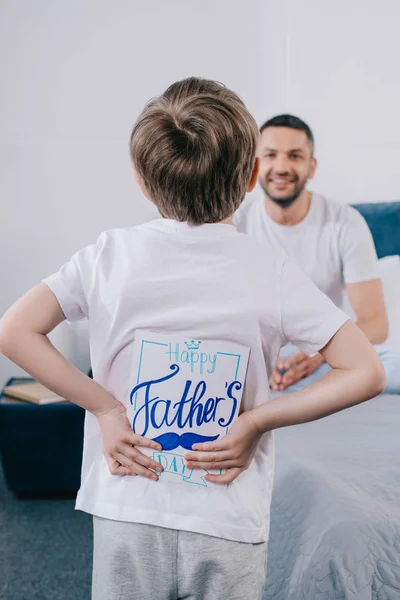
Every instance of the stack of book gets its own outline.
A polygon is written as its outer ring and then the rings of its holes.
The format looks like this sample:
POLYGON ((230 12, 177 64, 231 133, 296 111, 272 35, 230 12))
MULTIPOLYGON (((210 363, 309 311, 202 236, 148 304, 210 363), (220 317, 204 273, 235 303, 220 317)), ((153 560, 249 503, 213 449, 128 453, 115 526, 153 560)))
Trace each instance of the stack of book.
POLYGON ((38 382, 28 382, 26 383, 9 385, 5 387, 3 391, 4 395, 10 397, 40 405, 52 404, 66 401, 65 399, 57 395, 38 382))

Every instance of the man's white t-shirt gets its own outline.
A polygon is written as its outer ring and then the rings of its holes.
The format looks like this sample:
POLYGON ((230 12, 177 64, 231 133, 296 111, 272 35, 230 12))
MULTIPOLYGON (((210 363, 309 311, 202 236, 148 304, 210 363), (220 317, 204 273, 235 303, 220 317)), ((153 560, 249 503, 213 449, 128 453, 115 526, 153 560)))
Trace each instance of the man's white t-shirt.
POLYGON ((245 232, 261 242, 267 241, 293 259, 306 275, 340 308, 343 304, 343 294, 346 284, 366 281, 378 277, 376 251, 370 229, 361 214, 353 207, 335 202, 313 192, 308 213, 302 221, 293 226, 281 225, 273 221, 266 212, 264 198, 242 205, 234 216, 234 223, 238 231, 245 232))
MULTIPOLYGON (((90 348, 94 379, 120 401, 128 405, 133 382, 129 381, 136 331, 145 330, 160 334, 177 334, 193 339, 222 340, 240 343, 251 350, 241 406, 246 411, 270 399, 268 382, 282 345, 291 342, 311 355, 325 346, 347 318, 301 271, 291 260, 268 244, 261 244, 251 237, 238 232, 232 224, 206 224, 194 227, 174 220, 160 219, 137 227, 109 231, 102 234, 96 243, 81 250, 55 274, 44 280, 56 296, 67 319, 73 321, 87 317, 90 325, 90 348)), ((142 477, 112 476, 103 455, 100 429, 95 416, 86 413, 82 480, 76 503, 78 509, 105 518, 191 531, 243 542, 261 542, 268 538, 269 511, 273 476, 273 433, 264 433, 250 467, 228 486, 182 486, 164 482, 162 475, 158 483, 142 477)))

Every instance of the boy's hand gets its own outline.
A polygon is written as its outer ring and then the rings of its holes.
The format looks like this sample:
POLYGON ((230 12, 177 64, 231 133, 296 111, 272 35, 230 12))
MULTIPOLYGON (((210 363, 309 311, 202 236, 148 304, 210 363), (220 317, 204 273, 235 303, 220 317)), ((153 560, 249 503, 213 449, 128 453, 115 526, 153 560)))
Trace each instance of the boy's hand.
POLYGON ((138 450, 137 446, 147 447, 157 450, 162 450, 161 445, 147 438, 141 436, 134 433, 128 420, 125 407, 122 404, 110 410, 96 415, 98 421, 101 429, 103 444, 103 451, 107 461, 111 474, 116 475, 140 475, 156 481, 158 480, 158 476, 155 471, 159 473, 164 469, 160 464, 138 450))
POLYGON ((251 415, 252 411, 246 411, 239 416, 232 426, 228 434, 220 440, 193 445, 194 452, 185 453, 185 458, 187 462, 187 468, 192 469, 223 469, 227 471, 223 474, 217 475, 206 474, 205 479, 210 482, 224 484, 230 483, 249 467, 255 453, 257 445, 262 433, 257 426, 251 415))

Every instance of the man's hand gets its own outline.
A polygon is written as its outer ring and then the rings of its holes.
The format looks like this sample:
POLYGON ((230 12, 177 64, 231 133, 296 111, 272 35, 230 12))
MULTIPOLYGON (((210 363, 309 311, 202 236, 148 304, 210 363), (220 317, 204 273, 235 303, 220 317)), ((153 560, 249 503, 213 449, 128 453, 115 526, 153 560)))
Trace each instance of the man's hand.
POLYGON ((262 434, 254 420, 249 410, 242 413, 233 424, 228 434, 221 439, 214 442, 209 442, 193 445, 194 452, 189 452, 185 454, 186 466, 190 469, 223 469, 227 471, 220 475, 216 475, 206 474, 205 480, 215 483, 224 484, 230 483, 237 478, 239 474, 248 468, 252 460, 256 450, 258 442, 262 434))
POLYGON ((101 429, 103 444, 103 451, 107 461, 111 474, 116 475, 140 475, 155 481, 159 480, 156 472, 160 473, 164 469, 161 465, 138 450, 137 446, 147 447, 156 450, 162 450, 161 445, 147 438, 138 435, 133 432, 127 416, 125 407, 121 404, 106 412, 95 414, 101 429))
POLYGON ((276 391, 282 391, 286 389, 290 386, 307 377, 317 370, 324 362, 322 355, 318 354, 311 358, 301 350, 299 350, 285 362, 280 356, 275 369, 270 380, 270 387, 276 391))

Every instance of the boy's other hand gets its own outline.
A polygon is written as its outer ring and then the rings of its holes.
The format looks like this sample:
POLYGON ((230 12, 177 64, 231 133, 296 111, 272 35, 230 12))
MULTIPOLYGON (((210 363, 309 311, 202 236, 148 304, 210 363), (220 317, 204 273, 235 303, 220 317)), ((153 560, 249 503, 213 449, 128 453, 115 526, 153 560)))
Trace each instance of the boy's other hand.
POLYGON ((103 444, 103 451, 112 475, 140 475, 155 481, 159 480, 156 472, 160 473, 164 469, 161 465, 144 454, 138 449, 138 446, 147 447, 156 450, 162 450, 160 444, 134 433, 128 420, 125 407, 121 404, 116 406, 112 409, 96 415, 98 421, 101 429, 103 444))
POLYGON ((262 434, 252 417, 252 411, 245 411, 239 416, 230 429, 228 434, 221 439, 214 442, 209 442, 198 444, 194 444, 192 448, 195 452, 186 453, 184 458, 187 462, 187 468, 192 469, 223 469, 227 471, 220 475, 216 475, 206 474, 205 480, 215 483, 224 484, 230 483, 249 467, 254 456, 258 442, 262 434))
POLYGON ((324 358, 320 353, 311 358, 301 350, 299 350, 286 361, 283 361, 282 357, 279 357, 276 367, 270 379, 270 387, 276 391, 283 391, 292 385, 314 373, 324 362, 324 358))

